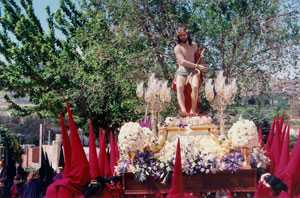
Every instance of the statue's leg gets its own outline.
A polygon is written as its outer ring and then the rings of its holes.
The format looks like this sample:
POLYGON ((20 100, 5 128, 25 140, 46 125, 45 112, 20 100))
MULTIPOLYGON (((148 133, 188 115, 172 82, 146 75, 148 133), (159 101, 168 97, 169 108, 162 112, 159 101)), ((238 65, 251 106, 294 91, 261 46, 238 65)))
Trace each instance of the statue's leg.
POLYGON ((180 75, 176 75, 176 88, 177 98, 180 110, 180 114, 183 116, 187 116, 188 115, 185 105, 184 91, 184 87, 186 82, 186 76, 180 75))
POLYGON ((193 74, 191 82, 192 91, 191 95, 192 103, 192 112, 191 110, 192 115, 198 115, 199 111, 199 93, 201 82, 201 74, 199 71, 194 74, 193 74))

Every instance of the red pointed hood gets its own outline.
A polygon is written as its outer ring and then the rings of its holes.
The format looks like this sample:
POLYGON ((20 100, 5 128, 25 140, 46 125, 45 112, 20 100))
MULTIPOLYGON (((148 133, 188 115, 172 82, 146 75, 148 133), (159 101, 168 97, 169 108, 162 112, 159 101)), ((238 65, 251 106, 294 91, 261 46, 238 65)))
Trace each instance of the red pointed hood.
POLYGON ((93 128, 92 122, 89 118, 88 122, 89 132, 89 166, 91 179, 93 180, 97 179, 95 178, 101 175, 100 174, 98 163, 98 159, 97 156, 95 140, 95 136, 93 128))
POLYGON ((70 171, 71 167, 71 146, 69 137, 67 131, 67 129, 64 122, 64 115, 62 112, 60 115, 60 127, 62 136, 62 140, 64 155, 64 160, 65 164, 63 174, 66 177, 70 171))
POLYGON ((70 105, 69 104, 67 105, 68 119, 71 132, 70 137, 72 149, 72 154, 71 156, 72 162, 70 174, 68 174, 68 178, 70 178, 72 184, 78 188, 81 189, 90 182, 90 177, 88 160, 87 159, 82 145, 79 137, 77 128, 73 118, 70 105))
POLYGON ((109 177, 113 176, 113 175, 110 164, 110 157, 106 152, 105 157, 105 168, 104 173, 105 177, 109 177))
POLYGON ((275 117, 272 124, 271 128, 269 129, 268 138, 267 136, 267 141, 264 148, 265 148, 265 149, 268 153, 269 155, 270 153, 271 147, 273 139, 274 134, 274 130, 276 122, 277 122, 277 118, 275 117))
POLYGON ((226 194, 227 194, 227 198, 233 198, 233 196, 231 192, 231 191, 228 190, 226 194))
POLYGON ((182 173, 181 154, 180 143, 180 139, 178 139, 177 147, 176 151, 175 164, 173 170, 172 179, 172 183, 171 188, 167 196, 169 198, 180 198, 184 197, 183 177, 182 173))
POLYGON ((281 138, 280 139, 282 140, 282 144, 283 143, 285 136, 286 130, 287 132, 288 125, 284 123, 282 129, 281 138))
POLYGON ((299 169, 300 165, 300 136, 298 135, 297 141, 291 153, 290 159, 288 164, 285 169, 279 176, 284 182, 288 187, 288 192, 292 197, 297 194, 299 195, 300 193, 299 187, 300 185, 300 173, 299 169))
POLYGON ((277 171, 275 174, 277 176, 278 176, 280 172, 284 171, 284 170, 288 164, 290 156, 289 158, 289 145, 290 137, 289 139, 290 133, 290 127, 288 126, 284 135, 283 145, 282 146, 281 153, 280 157, 279 164, 277 171))
POLYGON ((284 118, 285 117, 281 116, 280 115, 278 125, 281 132, 284 122, 284 118))
POLYGON ((255 198, 268 198, 273 196, 273 194, 271 190, 272 189, 267 187, 262 183, 258 183, 258 185, 256 187, 256 191, 254 197, 255 198))
POLYGON ((100 129, 99 132, 99 158, 98 156, 99 161, 98 165, 99 165, 100 176, 104 177, 105 175, 105 166, 106 156, 106 152, 105 135, 105 131, 102 129, 100 129))
POLYGON ((281 150, 280 143, 280 137, 281 135, 279 126, 278 124, 275 128, 275 133, 272 141, 271 150, 271 157, 270 155, 272 162, 272 173, 275 173, 277 171, 279 163, 281 150))
POLYGON ((112 131, 110 131, 110 164, 112 172, 114 175, 115 165, 116 167, 119 159, 119 152, 118 147, 115 136, 114 136, 112 131))

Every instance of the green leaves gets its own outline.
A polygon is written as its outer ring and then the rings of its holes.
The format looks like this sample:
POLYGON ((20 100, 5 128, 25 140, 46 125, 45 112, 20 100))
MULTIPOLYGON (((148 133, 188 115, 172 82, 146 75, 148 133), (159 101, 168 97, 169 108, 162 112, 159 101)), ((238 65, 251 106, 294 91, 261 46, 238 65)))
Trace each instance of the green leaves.
MULTIPOLYGON (((0 144, 4 147, 5 151, 8 151, 10 156, 7 156, 16 161, 20 161, 22 159, 20 159, 22 151, 22 150, 18 142, 16 137, 12 135, 11 134, 7 129, 2 126, 0 126, 0 144)), ((5 156, 1 156, 2 160, 5 156)), ((2 154, 4 154, 3 152, 2 154)))
MULTIPOLYGON (((249 82, 260 81, 265 85, 268 75, 279 68, 283 70, 286 66, 282 60, 280 53, 292 54, 291 59, 296 60, 299 56, 295 50, 284 51, 285 47, 294 44, 299 35, 299 24, 295 23, 294 12, 285 15, 278 2, 259 0, 252 1, 246 0, 210 1, 206 0, 182 1, 119 1, 115 0, 99 1, 86 0, 79 3, 69 0, 61 0, 60 8, 54 12, 47 8, 49 30, 43 30, 32 6, 32 0, 21 0, 20 4, 13 0, 7 1, 1 0, 4 15, 0 19, 1 32, 0 37, 0 52, 6 60, 0 63, 1 90, 15 93, 16 97, 27 96, 35 107, 26 108, 18 107, 11 101, 12 107, 24 115, 34 113, 44 116, 56 117, 67 101, 74 105, 75 114, 79 116, 81 122, 88 117, 98 121, 97 125, 104 127, 118 127, 122 121, 137 119, 141 114, 141 106, 135 95, 135 83, 146 78, 149 73, 154 71, 162 78, 172 81, 176 69, 173 48, 176 42, 175 31, 179 23, 186 23, 194 39, 199 45, 207 48, 205 58, 210 65, 210 70, 223 68, 227 76, 239 78, 240 85, 246 92, 250 90, 249 82)), ((175 104, 164 113, 169 115, 176 113, 175 104)))

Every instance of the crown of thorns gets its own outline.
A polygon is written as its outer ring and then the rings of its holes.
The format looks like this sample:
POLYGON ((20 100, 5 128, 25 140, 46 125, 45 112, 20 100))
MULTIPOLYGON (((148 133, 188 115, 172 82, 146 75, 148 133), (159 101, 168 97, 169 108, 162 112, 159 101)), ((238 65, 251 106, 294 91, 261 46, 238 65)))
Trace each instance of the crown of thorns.
POLYGON ((179 36, 184 35, 188 33, 188 31, 186 30, 182 30, 180 31, 179 31, 176 33, 178 37, 179 36))

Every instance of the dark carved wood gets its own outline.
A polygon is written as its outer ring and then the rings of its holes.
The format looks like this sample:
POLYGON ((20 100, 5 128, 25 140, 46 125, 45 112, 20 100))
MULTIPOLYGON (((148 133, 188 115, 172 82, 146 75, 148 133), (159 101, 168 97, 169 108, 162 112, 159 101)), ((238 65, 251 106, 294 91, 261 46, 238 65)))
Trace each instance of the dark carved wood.
MULTIPOLYGON (((256 171, 252 169, 248 170, 240 170, 235 173, 226 172, 226 171, 216 173, 216 174, 208 173, 210 174, 200 174, 191 176, 185 175, 183 177, 184 187, 186 192, 190 192, 196 194, 208 192, 213 192, 225 190, 228 190, 232 192, 238 192, 242 193, 249 192, 255 192, 256 188, 256 171)), ((138 182, 134 177, 133 173, 127 173, 123 175, 122 181, 124 193, 125 196, 136 195, 153 195, 157 192, 163 193, 163 194, 167 193, 170 187, 171 181, 166 184, 162 184, 150 177, 146 181, 142 183, 138 182)))

